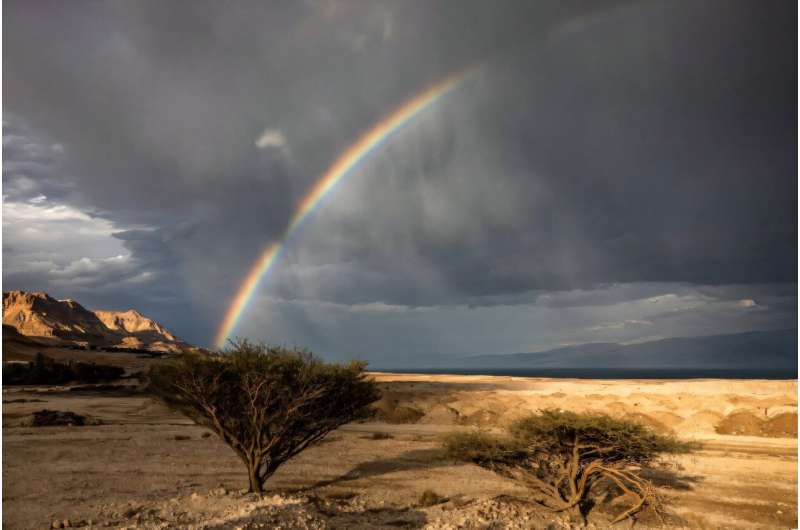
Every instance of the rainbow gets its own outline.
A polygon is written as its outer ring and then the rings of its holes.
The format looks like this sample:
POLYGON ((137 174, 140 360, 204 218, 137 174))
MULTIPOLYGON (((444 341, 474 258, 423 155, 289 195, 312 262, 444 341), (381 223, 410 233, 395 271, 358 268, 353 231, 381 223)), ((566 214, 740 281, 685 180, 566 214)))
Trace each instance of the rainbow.
POLYGON ((321 203, 333 188, 398 131, 420 113, 457 87, 459 83, 477 69, 473 67, 448 77, 438 82, 415 96, 387 115, 359 138, 338 157, 318 179, 299 204, 283 237, 267 246, 252 265, 229 305, 215 337, 216 348, 223 348, 228 338, 239 321, 244 311, 262 280, 266 277, 276 261, 290 236, 321 203))

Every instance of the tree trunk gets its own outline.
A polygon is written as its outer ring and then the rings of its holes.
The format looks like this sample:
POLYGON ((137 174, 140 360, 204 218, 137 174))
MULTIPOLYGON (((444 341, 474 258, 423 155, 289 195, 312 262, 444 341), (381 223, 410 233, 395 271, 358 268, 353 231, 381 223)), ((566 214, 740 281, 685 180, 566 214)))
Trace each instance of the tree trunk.
POLYGON ((579 528, 584 528, 587 522, 585 517, 582 513, 580 503, 578 503, 570 509, 569 516, 571 522, 575 524, 579 528))
POLYGON ((252 466, 248 465, 249 485, 249 490, 251 493, 255 493, 259 495, 263 495, 263 483, 262 479, 258 476, 257 471, 257 466, 252 466))

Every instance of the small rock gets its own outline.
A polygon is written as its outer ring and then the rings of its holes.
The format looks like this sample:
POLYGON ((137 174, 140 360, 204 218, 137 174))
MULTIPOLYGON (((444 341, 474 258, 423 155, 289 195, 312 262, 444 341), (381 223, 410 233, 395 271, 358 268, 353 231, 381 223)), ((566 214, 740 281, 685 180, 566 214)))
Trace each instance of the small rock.
POLYGON ((51 528, 55 529, 59 529, 62 528, 62 521, 56 520, 52 522, 51 527, 51 528))
POLYGON ((70 528, 71 526, 71 521, 68 519, 64 519, 62 522, 62 527, 65 528, 70 528))

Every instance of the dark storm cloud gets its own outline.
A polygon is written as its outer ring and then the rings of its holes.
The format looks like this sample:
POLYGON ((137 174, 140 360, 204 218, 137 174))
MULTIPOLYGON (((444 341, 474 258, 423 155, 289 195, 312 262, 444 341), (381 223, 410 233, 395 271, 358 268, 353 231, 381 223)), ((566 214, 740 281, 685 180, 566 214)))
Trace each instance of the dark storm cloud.
MULTIPOLYGON (((752 285, 741 298, 757 297, 777 281, 796 291, 796 69, 793 5, 775 2, 551 2, 238 2, 7 2, 4 14, 4 199, 19 204, 42 197, 112 223, 108 258, 120 243, 130 255, 125 268, 95 256, 91 266, 76 258, 20 277, 4 273, 7 288, 47 281, 90 287, 103 304, 123 299, 133 271, 151 273, 130 295, 193 340, 206 343, 243 275, 264 246, 282 235, 298 201, 338 152, 389 110, 435 80, 467 65, 484 64, 480 74, 419 119, 339 187, 291 244, 268 289, 281 299, 335 304, 392 304, 412 307, 458 305, 473 307, 534 304, 552 308, 603 306, 701 286, 752 285)), ((309 337, 336 351, 364 322, 346 321, 352 332, 323 338, 319 311, 305 306, 282 315, 289 336, 309 337)), ((39 258, 6 245, 3 257, 23 263, 39 258)))
MULTIPOLYGON (((454 129, 482 131, 478 139, 457 131, 456 147, 446 146, 415 167, 407 161, 421 158, 411 147, 396 169, 390 160, 376 166, 358 205, 365 213, 349 223, 329 249, 333 256, 350 246, 356 259, 347 265, 342 283, 321 280, 331 299, 370 300, 369 285, 397 303, 434 303, 438 299, 460 300, 530 290, 589 288, 607 282, 690 282, 694 283, 793 282, 796 274, 795 59, 782 51, 793 42, 792 21, 776 13, 737 4, 712 5, 705 3, 689 9, 667 5, 626 10, 550 37, 547 47, 535 47, 490 70, 485 90, 454 110, 471 116, 452 119, 454 129), (403 277, 428 266, 433 270, 435 287, 403 277), (432 196, 448 214, 445 220, 425 209, 432 196), (402 185, 393 188, 390 177, 400 173, 402 185), (423 262, 405 268, 407 259, 423 262), (712 20, 715 30, 703 31, 712 20)), ((310 253, 325 251, 332 223, 321 221, 319 240, 307 238, 310 253)), ((297 290, 292 284, 283 295, 297 290)))
POLYGON ((11 201, 38 199, 40 202, 50 198, 62 199, 70 192, 71 184, 64 174, 59 171, 58 160, 63 151, 63 145, 56 143, 48 143, 42 138, 38 138, 16 118, 7 114, 3 122, 3 196, 11 201))

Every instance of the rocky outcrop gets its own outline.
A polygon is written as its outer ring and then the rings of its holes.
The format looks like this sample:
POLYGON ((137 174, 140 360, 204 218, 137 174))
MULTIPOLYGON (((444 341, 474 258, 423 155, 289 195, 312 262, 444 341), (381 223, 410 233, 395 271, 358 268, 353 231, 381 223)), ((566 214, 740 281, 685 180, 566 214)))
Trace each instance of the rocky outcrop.
POLYGON ((115 311, 97 310, 93 312, 107 328, 114 331, 133 335, 141 339, 148 337, 152 337, 152 341, 177 341, 178 339, 172 334, 155 321, 144 316, 133 308, 126 311, 115 311))
POLYGON ((191 346, 181 341, 157 322, 132 309, 126 311, 88 310, 72 299, 58 300, 43 292, 10 291, 3 293, 3 328, 10 327, 22 336, 53 339, 57 339, 65 343, 149 349, 163 351, 177 351, 191 346))
POLYGON ((42 292, 11 291, 3 293, 3 324, 14 326, 21 335, 40 337, 53 337, 69 340, 85 340, 99 342, 107 338, 108 330, 96 315, 73 300, 57 300, 42 292))

